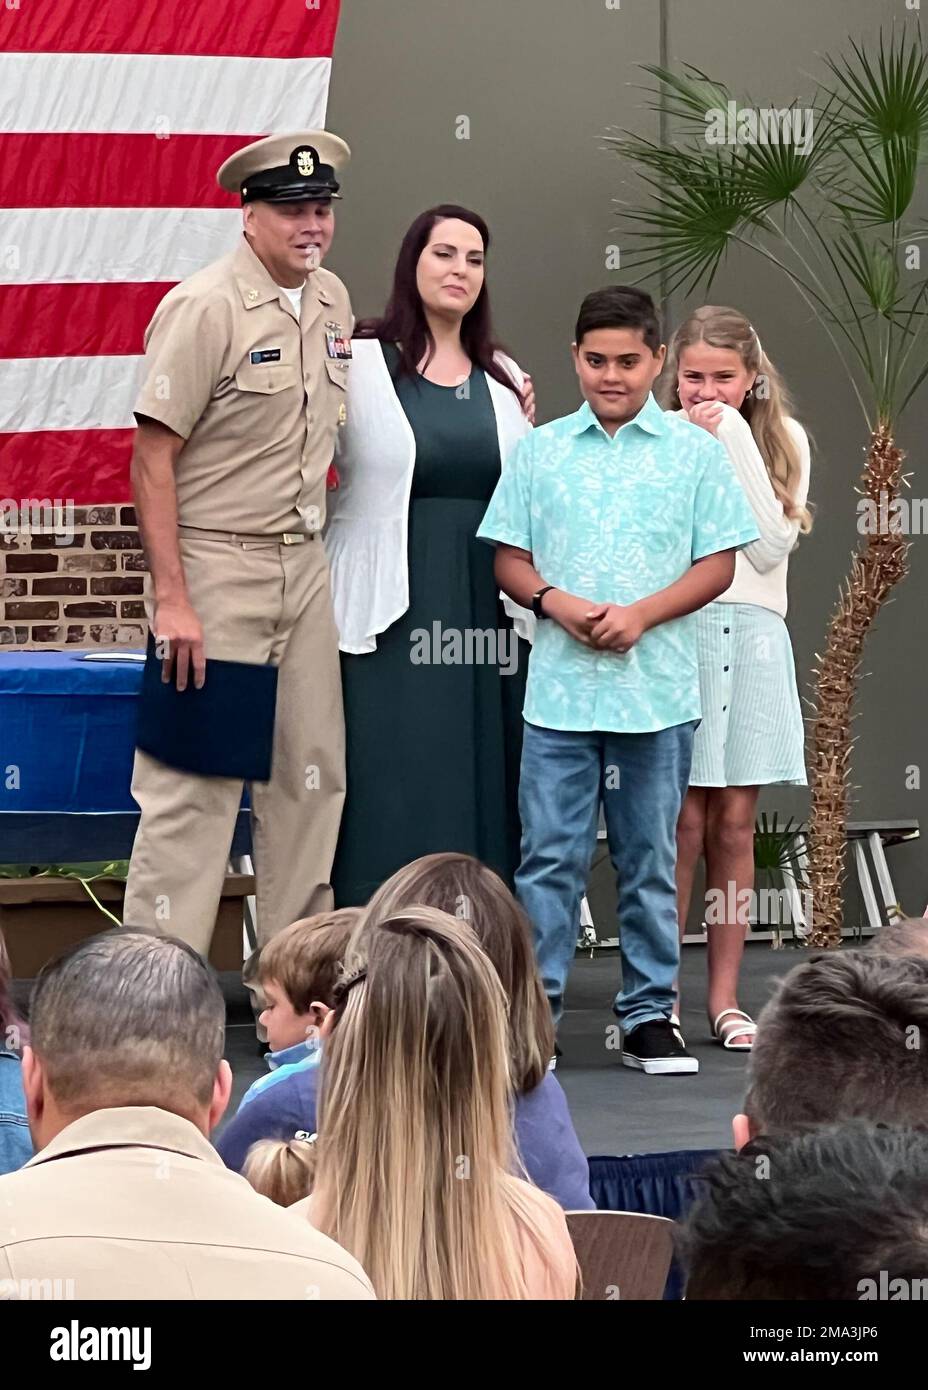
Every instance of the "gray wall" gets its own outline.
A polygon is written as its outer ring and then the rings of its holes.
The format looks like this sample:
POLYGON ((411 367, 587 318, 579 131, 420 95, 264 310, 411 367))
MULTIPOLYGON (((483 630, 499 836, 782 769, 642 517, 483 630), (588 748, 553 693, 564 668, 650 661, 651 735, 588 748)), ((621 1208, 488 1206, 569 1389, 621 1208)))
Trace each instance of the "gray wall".
MULTIPOLYGON (((399 239, 414 215, 430 204, 453 199, 484 213, 495 236, 489 270, 498 334, 535 377, 541 421, 577 408, 578 399, 568 348, 581 295, 623 275, 605 269, 606 247, 617 240, 615 199, 623 194, 622 165, 601 143, 610 127, 657 133, 656 117, 645 109, 638 63, 686 60, 727 82, 740 97, 768 106, 811 93, 823 68, 816 55, 846 49, 848 36, 875 35, 881 25, 915 22, 901 0, 621 0, 618 10, 592 0, 343 0, 329 103, 329 125, 354 147, 331 265, 349 282, 358 314, 382 308, 399 239), (470 118, 470 139, 455 138, 456 119, 470 118)), ((711 299, 734 304, 748 314, 793 389, 799 417, 814 436, 812 495, 817 507, 817 526, 791 561, 789 622, 803 689, 857 537, 854 487, 868 439, 865 424, 828 344, 799 299, 756 258, 744 255, 723 266, 711 299)), ((859 818, 917 817, 928 826, 928 762, 921 791, 906 789, 906 766, 922 763, 925 748, 922 698, 928 539, 913 538, 910 578, 881 616, 867 649, 853 765, 859 818)), ((898 891, 908 911, 920 913, 928 902, 928 873, 918 844, 890 852, 898 891)), ((915 496, 926 492, 918 449, 928 424, 925 394, 903 421, 899 441, 908 451, 915 496)), ((765 794, 761 806, 803 816, 807 794, 776 787, 765 794)), ((688 306, 677 300, 664 306, 670 327, 688 306)), ((847 906, 855 918, 859 907, 852 889, 847 906)))

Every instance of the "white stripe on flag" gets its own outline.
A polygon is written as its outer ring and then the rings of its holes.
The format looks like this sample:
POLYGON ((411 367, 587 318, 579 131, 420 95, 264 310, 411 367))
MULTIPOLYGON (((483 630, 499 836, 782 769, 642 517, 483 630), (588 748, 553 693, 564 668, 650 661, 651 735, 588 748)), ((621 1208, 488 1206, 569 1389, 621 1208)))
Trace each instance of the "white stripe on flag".
POLYGON ((0 210, 0 284, 36 284, 54 282, 179 281, 236 247, 243 219, 241 209, 169 208, 142 209, 48 208, 0 210))
POLYGON ((0 362, 0 433, 45 430, 113 429, 132 427, 135 423, 132 411, 141 383, 145 359, 139 356, 86 357, 11 359, 0 362))
POLYGON ((0 53, 0 95, 0 130, 12 133, 85 132, 144 134, 166 129, 170 133, 242 134, 256 138, 260 134, 324 126, 331 58, 276 59, 133 54, 0 53))

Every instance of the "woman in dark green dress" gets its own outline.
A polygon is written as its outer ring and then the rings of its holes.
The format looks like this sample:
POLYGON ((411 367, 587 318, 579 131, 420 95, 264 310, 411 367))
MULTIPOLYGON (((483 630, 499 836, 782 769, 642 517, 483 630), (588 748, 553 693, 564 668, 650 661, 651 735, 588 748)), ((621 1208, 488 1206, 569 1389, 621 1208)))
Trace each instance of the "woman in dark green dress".
POLYGON ((398 868, 426 853, 451 850, 474 854, 510 883, 519 858, 518 779, 530 616, 501 598, 493 576, 493 550, 474 538, 508 451, 529 426, 522 409, 523 374, 492 345, 483 263, 489 236, 480 217, 447 205, 424 214, 414 222, 401 247, 392 297, 382 320, 361 326, 353 345, 346 424, 338 451, 339 488, 331 497, 327 536, 336 616, 341 638, 347 757, 346 802, 333 878, 337 906, 361 904, 398 868))

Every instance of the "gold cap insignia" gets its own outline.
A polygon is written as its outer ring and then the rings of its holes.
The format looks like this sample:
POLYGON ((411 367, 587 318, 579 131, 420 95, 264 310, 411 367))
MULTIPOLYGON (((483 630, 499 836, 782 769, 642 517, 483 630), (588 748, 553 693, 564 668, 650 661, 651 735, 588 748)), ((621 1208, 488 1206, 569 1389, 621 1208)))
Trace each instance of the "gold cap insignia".
POLYGON ((315 165, 312 151, 308 149, 301 149, 297 155, 297 169, 300 175, 304 177, 308 177, 312 175, 315 169, 315 165))

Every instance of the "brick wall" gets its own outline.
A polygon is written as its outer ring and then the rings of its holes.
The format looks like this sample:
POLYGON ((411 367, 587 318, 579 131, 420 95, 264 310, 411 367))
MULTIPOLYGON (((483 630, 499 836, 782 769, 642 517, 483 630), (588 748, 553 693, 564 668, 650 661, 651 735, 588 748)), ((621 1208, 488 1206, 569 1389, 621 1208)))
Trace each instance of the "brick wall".
POLYGON ((133 507, 116 504, 74 509, 73 532, 63 545, 61 535, 22 532, 0 535, 0 648, 92 648, 100 646, 143 647, 147 638, 142 597, 144 564, 133 507))

